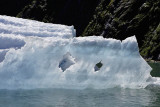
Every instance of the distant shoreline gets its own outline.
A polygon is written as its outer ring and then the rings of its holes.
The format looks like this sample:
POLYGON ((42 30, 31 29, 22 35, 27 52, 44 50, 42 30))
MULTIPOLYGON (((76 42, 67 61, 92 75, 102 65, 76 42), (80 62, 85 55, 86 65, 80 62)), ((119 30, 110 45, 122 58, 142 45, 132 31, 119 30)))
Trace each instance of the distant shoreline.
POLYGON ((149 59, 145 59, 146 62, 155 63, 160 63, 160 61, 153 60, 149 59))

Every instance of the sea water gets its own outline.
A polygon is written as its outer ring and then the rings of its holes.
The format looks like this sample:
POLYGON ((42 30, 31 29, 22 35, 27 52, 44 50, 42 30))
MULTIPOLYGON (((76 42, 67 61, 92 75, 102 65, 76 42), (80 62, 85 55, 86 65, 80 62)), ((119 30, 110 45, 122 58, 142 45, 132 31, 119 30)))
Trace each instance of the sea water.
POLYGON ((160 105, 160 90, 158 89, 130 89, 116 88, 112 88, 110 89, 99 90, 89 89, 82 90, 62 89, 43 89, 23 90, 25 89, 17 90, 0 90, 0 107, 159 107, 160 105))

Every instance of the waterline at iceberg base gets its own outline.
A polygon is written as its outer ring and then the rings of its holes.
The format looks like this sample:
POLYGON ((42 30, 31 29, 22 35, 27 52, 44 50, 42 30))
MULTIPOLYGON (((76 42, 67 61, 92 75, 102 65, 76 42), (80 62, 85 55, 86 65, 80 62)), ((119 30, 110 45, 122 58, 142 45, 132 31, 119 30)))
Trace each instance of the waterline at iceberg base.
POLYGON ((88 88, 99 89, 103 89, 116 87, 133 88, 144 88, 151 84, 160 84, 159 78, 153 78, 150 74, 151 68, 141 56, 140 57, 137 41, 135 36, 130 37, 122 41, 110 38, 108 39, 99 36, 79 37, 75 37, 75 29, 71 26, 48 24, 31 20, 22 19, 5 16, 0 16, 0 89, 24 89, 47 88, 54 88, 77 89, 84 89, 88 88), (95 65, 101 61, 102 65, 98 70, 95 70, 95 65))

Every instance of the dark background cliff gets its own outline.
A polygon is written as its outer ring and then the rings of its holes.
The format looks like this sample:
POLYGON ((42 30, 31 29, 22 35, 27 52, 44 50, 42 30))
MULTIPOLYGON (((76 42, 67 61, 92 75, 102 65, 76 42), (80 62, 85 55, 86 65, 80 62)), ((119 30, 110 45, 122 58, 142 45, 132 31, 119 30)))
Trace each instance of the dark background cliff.
POLYGON ((139 44, 141 55, 144 57, 151 58, 155 60, 159 58, 158 57, 160 53, 160 0, 102 0, 100 4, 97 7, 94 14, 93 18, 88 25, 82 35, 100 35, 107 38, 111 37, 114 38, 123 40, 124 39, 129 36, 135 35, 137 38, 139 44))
POLYGON ((148 58, 157 59, 160 52, 160 0, 1 0, 0 9, 0 14, 3 15, 15 16, 18 17, 31 19, 45 22, 61 24, 70 25, 74 25, 78 36, 85 36, 100 35, 107 38, 114 38, 122 40, 130 36, 136 35, 139 44, 141 55, 148 58))
POLYGON ((2 15, 15 16, 21 11, 23 11, 21 10, 33 0, 0 0, 0 15, 2 15))

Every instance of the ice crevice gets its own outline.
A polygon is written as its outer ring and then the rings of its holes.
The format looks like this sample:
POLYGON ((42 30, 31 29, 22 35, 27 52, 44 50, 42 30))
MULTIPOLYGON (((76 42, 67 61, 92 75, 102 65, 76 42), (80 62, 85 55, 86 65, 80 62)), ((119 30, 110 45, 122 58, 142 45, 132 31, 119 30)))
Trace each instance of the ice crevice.
POLYGON ((152 83, 157 83, 154 81, 148 81, 147 82, 148 78, 152 78, 150 75, 151 68, 141 56, 140 57, 137 41, 135 36, 129 37, 122 41, 110 38, 107 39, 99 36, 79 37, 75 37, 76 31, 73 26, 69 26, 52 24, 46 23, 30 20, 17 18, 6 16, 0 16, 0 89, 13 89, 22 88, 26 89, 39 88, 69 88, 80 89, 89 88, 102 89, 116 87, 118 86, 128 88, 143 88, 152 83))

